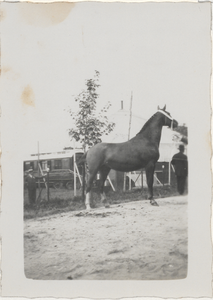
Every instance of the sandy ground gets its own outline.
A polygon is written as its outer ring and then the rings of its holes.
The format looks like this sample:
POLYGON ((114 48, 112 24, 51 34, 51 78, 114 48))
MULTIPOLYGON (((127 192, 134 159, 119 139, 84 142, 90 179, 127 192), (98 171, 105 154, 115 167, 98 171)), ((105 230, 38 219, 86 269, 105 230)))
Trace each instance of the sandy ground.
POLYGON ((187 277, 187 196, 158 199, 159 207, 150 206, 149 201, 139 201, 116 205, 107 209, 101 208, 90 211, 72 212, 36 219, 27 220, 24 224, 25 274, 27 278, 53 280, 64 280, 68 279, 79 280, 91 279, 98 280, 132 280, 143 280, 178 279, 187 277))

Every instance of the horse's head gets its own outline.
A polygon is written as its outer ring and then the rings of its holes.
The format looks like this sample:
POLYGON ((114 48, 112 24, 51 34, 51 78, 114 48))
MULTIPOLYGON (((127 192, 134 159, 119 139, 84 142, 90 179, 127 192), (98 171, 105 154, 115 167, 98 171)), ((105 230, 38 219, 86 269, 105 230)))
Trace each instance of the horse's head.
POLYGON ((166 106, 165 104, 164 108, 160 109, 158 105, 158 113, 159 111, 162 115, 163 113, 164 118, 164 122, 163 126, 168 126, 169 128, 173 128, 172 129, 177 127, 178 126, 178 122, 174 119, 172 117, 169 112, 166 111, 166 106))

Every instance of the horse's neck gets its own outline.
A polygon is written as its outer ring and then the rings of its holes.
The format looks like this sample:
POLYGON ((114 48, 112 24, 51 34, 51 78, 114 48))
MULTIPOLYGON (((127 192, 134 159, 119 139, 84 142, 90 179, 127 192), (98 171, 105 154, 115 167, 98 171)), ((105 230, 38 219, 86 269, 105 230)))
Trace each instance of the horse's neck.
POLYGON ((142 134, 144 138, 147 138, 150 142, 155 143, 159 146, 161 137, 162 129, 163 125, 162 118, 158 118, 160 117, 153 119, 147 127, 143 130, 142 130, 140 134, 142 134))

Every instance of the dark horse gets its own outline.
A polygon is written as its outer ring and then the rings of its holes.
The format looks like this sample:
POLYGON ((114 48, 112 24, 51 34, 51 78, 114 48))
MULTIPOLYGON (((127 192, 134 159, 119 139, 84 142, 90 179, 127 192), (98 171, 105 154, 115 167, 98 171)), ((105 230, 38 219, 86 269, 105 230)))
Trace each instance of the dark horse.
POLYGON ((106 197, 103 191, 105 181, 111 169, 124 172, 129 172, 145 168, 148 188, 148 198, 152 205, 158 206, 157 202, 153 199, 153 181, 155 166, 159 158, 159 146, 161 137, 162 127, 167 126, 171 128, 174 128, 178 126, 177 121, 172 118, 169 112, 166 111, 166 105, 162 110, 158 106, 158 110, 145 124, 138 134, 127 142, 121 143, 100 143, 89 149, 87 153, 80 159, 79 163, 86 162, 88 167, 88 178, 86 192, 86 202, 85 200, 86 209, 90 209, 90 194, 93 181, 98 171, 100 172, 100 185, 101 199, 105 205, 105 207, 109 207, 106 197))

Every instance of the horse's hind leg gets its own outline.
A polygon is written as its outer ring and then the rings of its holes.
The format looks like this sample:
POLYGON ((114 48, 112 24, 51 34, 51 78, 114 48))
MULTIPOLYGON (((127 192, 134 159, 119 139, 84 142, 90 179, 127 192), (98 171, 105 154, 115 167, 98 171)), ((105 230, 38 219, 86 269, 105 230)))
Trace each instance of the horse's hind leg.
POLYGON ((108 208, 110 206, 106 198, 106 196, 104 192, 104 184, 107 177, 110 171, 110 170, 111 169, 106 166, 102 166, 100 169, 100 186, 101 200, 106 208, 108 208))
POLYGON ((154 177, 155 163, 151 161, 152 162, 149 162, 145 168, 146 172, 147 183, 148 187, 148 199, 150 200, 150 204, 156 206, 158 206, 158 204, 153 198, 153 187, 154 177))
POLYGON ((90 204, 91 192, 92 184, 96 174, 97 174, 97 171, 95 171, 91 173, 89 171, 89 177, 87 182, 86 195, 85 205, 87 210, 90 210, 91 208, 90 204))

